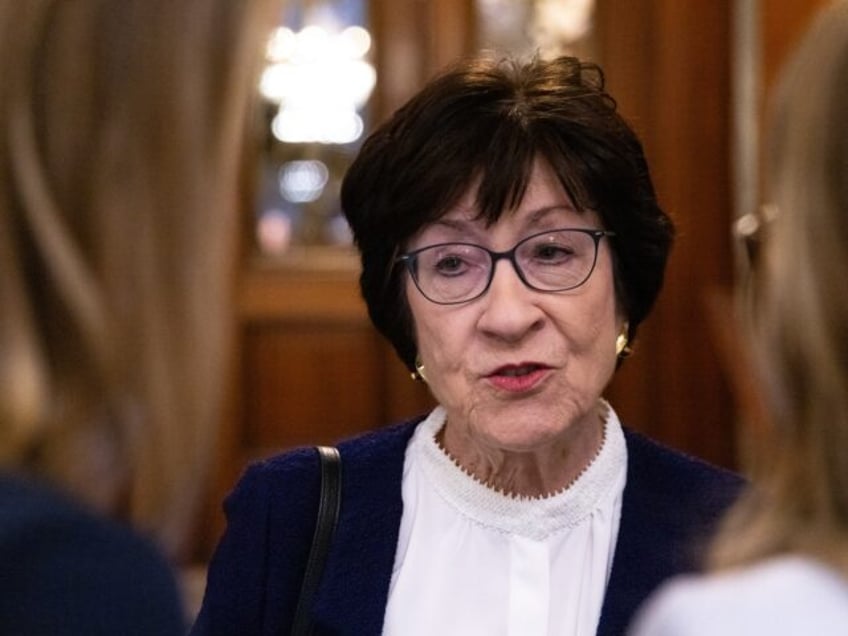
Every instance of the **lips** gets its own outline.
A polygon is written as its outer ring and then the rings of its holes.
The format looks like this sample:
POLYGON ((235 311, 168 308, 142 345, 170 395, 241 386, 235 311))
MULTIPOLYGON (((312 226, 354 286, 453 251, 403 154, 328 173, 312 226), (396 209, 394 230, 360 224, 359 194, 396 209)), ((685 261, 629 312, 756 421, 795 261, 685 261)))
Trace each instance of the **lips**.
POLYGON ((500 375, 510 377, 518 377, 527 375, 540 368, 541 368, 541 365, 535 364, 522 364, 524 365, 512 366, 507 366, 499 368, 493 375, 500 375))
POLYGON ((491 384, 501 390, 513 393, 520 393, 529 391, 536 387, 548 374, 549 366, 537 363, 522 363, 513 365, 505 365, 498 368, 486 377, 491 384))

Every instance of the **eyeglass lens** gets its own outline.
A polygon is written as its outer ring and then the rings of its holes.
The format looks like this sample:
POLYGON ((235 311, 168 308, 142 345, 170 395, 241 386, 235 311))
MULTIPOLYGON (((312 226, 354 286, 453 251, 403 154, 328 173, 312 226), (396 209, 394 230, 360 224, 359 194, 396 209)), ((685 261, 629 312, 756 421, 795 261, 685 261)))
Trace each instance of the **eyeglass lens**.
POLYGON ((506 252, 494 252, 481 246, 465 243, 448 243, 428 246, 411 254, 410 270, 420 291, 431 301, 446 304, 464 302, 483 294, 492 281, 495 261, 502 259, 510 260, 525 285, 540 291, 562 291, 582 285, 591 274, 596 260, 597 244, 601 235, 592 230, 556 230, 527 237, 506 252))

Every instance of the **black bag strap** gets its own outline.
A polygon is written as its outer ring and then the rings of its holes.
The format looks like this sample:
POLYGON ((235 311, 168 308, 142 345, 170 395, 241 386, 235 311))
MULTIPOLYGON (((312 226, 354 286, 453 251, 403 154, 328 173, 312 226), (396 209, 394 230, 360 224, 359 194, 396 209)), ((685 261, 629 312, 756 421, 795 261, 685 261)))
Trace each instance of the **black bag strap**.
POLYGON ((307 636, 312 634, 313 628, 309 615, 313 597, 318 588, 339 515, 341 488, 341 459, 338 451, 335 447, 317 446, 321 468, 321 491, 316 525, 290 636, 307 636))

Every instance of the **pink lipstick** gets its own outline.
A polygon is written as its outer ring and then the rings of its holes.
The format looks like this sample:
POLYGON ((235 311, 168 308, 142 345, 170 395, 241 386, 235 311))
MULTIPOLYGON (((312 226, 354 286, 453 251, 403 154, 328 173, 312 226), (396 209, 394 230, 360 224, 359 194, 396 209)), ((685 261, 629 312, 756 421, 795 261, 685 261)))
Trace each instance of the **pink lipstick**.
POLYGON ((497 369, 486 377, 496 388, 505 391, 515 393, 519 393, 529 391, 538 385, 547 375, 549 368, 540 364, 532 363, 525 363, 517 365, 506 365, 497 369))

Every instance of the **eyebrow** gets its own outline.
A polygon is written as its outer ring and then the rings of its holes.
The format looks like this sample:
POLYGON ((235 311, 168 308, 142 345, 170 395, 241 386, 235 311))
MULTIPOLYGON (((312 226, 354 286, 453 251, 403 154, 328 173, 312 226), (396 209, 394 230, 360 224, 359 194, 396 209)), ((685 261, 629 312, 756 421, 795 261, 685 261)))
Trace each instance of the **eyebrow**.
MULTIPOLYGON (((539 226, 544 219, 553 213, 562 212, 579 215, 580 213, 570 201, 566 201, 548 204, 529 212, 522 225, 526 231, 531 231, 539 226)), ((479 224, 474 220, 476 217, 467 218, 465 216, 461 218, 441 217, 432 223, 431 227, 441 227, 460 234, 470 234, 479 235, 482 231, 485 235, 485 228, 481 228, 479 224)), ((457 211, 463 213, 468 210, 457 211)))
POLYGON ((559 203, 544 206, 531 212, 527 217, 528 225, 534 225, 552 213, 561 211, 570 213, 579 214, 579 211, 570 203, 561 204, 559 203))
MULTIPOLYGON (((552 204, 543 206, 529 213, 526 219, 529 225, 533 225, 552 213, 560 211, 577 214, 581 213, 570 203, 554 203, 552 204)), ((470 225, 475 225, 474 217, 469 219, 463 218, 454 218, 442 217, 433 222, 433 225, 442 225, 451 229, 464 230, 470 225)))
POLYGON ((472 220, 464 219, 454 219, 442 217, 434 222, 432 226, 441 226, 450 229, 462 232, 463 231, 467 231, 469 227, 473 227, 474 223, 472 220))

